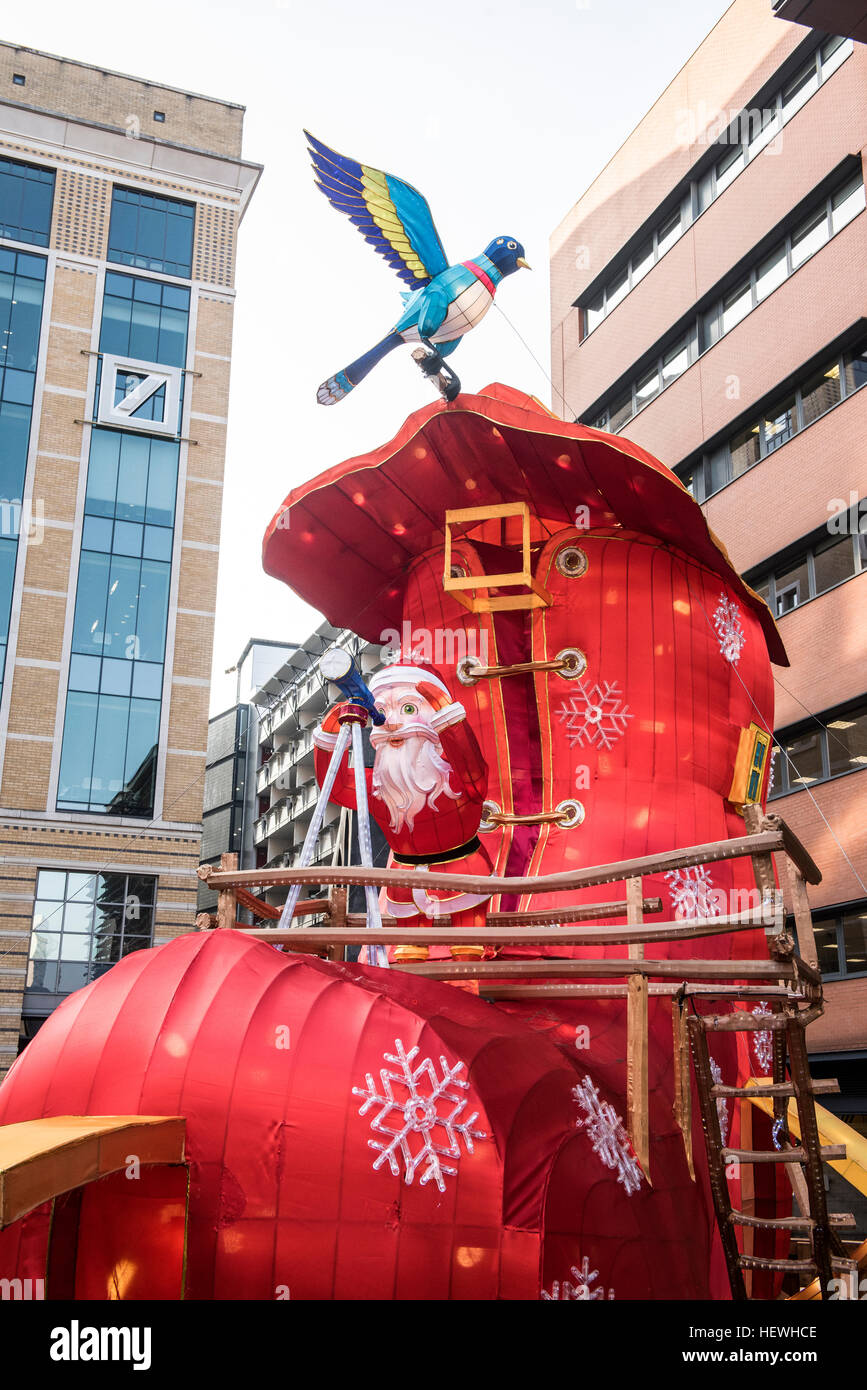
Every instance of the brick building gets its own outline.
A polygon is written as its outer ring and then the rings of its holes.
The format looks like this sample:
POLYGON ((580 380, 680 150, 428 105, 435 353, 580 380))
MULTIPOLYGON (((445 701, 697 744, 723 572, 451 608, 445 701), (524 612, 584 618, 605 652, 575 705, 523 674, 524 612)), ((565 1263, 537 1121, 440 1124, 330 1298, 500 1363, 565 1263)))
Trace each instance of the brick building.
POLYGON ((3 844, 0 894, 0 1077, 58 999, 108 969, 119 956, 190 929, 195 914, 231 346, 236 231, 261 169, 241 158, 242 107, 7 44, 0 44, 0 633, 4 658, 0 726, 0 818, 3 844))
POLYGON ((772 607, 792 664, 776 669, 775 786, 771 805, 802 838, 823 872, 823 883, 811 891, 820 961, 827 983, 825 1016, 809 1029, 815 1074, 839 1076, 844 1093, 835 1106, 867 1130, 867 830, 864 813, 867 778, 867 393, 867 234, 862 157, 867 135, 867 50, 851 36, 863 6, 852 5, 853 24, 833 35, 776 18, 769 0, 736 0, 551 236, 553 405, 566 416, 635 440, 673 468, 697 499, 738 569, 772 607))

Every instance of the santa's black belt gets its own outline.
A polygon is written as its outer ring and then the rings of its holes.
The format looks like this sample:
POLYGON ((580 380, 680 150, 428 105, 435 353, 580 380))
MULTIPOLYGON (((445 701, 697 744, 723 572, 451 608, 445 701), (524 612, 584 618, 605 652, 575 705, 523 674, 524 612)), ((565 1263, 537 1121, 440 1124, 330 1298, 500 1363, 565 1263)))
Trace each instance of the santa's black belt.
POLYGON ((481 848, 481 844, 478 836, 473 836, 471 840, 450 850, 441 851, 433 855, 414 855, 402 853, 394 855, 394 865, 404 865, 408 867, 413 867, 424 864, 436 864, 448 862, 465 857, 481 848))

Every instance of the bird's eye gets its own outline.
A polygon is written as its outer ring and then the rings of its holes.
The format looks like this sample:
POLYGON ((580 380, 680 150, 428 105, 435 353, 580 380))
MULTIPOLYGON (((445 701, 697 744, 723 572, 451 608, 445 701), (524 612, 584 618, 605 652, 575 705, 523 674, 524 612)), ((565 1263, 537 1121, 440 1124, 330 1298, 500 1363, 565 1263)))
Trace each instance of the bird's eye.
POLYGON ((517 244, 513 241, 509 241, 507 245, 508 245, 508 249, 513 250, 517 249, 517 244))

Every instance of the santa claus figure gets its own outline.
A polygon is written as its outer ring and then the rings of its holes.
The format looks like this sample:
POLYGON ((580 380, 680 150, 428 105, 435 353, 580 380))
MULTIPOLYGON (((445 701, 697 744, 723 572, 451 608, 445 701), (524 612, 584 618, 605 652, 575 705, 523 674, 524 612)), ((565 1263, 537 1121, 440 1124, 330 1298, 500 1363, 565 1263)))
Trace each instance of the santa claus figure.
MULTIPOLYGON (((371 729, 370 738, 375 751, 374 766, 366 771, 369 808, 391 848, 389 867, 412 869, 419 873, 419 887, 382 889, 381 911, 416 928, 447 914, 456 928, 484 928, 487 894, 428 890, 422 878, 426 870, 486 877, 492 873, 491 860, 477 837, 488 780, 488 768, 461 704, 455 701, 433 666, 399 660, 372 676, 368 685, 385 722, 371 729)), ((399 961, 445 958, 479 958, 493 954, 492 948, 478 945, 433 946, 407 945, 390 950, 390 958, 399 961)), ((322 785, 337 737, 342 705, 334 706, 314 733, 317 781, 322 785)), ((339 804, 356 810, 354 775, 345 762, 341 765, 331 796, 339 804)))

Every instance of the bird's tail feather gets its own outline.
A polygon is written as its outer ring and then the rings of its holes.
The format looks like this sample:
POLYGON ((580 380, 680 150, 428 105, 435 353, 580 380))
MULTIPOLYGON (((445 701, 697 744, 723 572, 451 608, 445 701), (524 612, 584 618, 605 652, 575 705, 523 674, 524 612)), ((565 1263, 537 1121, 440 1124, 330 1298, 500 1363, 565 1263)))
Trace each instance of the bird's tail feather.
POLYGON ((316 399, 323 405, 331 405, 342 399, 357 386, 379 361, 404 341, 399 333, 393 331, 361 357, 328 379, 319 386, 316 399))

